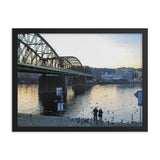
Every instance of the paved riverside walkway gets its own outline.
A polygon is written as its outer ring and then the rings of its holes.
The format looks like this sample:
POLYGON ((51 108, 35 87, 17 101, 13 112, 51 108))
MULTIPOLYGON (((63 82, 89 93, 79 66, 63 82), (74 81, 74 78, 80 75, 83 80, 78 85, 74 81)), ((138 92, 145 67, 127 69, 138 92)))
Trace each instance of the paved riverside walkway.
POLYGON ((18 126, 21 127, 141 127, 141 124, 136 122, 134 123, 120 123, 102 122, 100 121, 94 122, 93 119, 89 119, 73 118, 58 117, 54 116, 48 116, 40 115, 28 114, 18 113, 18 126))

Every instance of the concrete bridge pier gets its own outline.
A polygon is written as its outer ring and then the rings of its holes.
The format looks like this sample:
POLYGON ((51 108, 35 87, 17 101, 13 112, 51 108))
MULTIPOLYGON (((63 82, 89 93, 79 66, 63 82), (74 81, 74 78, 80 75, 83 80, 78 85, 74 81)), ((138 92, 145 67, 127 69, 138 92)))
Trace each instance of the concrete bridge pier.
POLYGON ((76 76, 74 77, 73 78, 73 89, 76 95, 79 94, 83 93, 86 89, 87 88, 87 84, 86 77, 82 76, 76 76))
POLYGON ((39 93, 56 93, 56 88, 61 87, 63 88, 64 91, 67 87, 67 82, 66 82, 67 80, 65 76, 49 76, 43 75, 39 77, 39 93))
POLYGON ((38 90, 39 94, 39 102, 43 104, 41 105, 45 107, 41 110, 43 110, 43 114, 50 115, 57 115, 57 108, 59 101, 60 103, 60 99, 56 94, 56 88, 61 87, 62 87, 63 91, 63 103, 67 102, 66 101, 67 93, 67 77, 63 76, 55 76, 51 75, 49 76, 43 75, 39 77, 39 86, 38 90))

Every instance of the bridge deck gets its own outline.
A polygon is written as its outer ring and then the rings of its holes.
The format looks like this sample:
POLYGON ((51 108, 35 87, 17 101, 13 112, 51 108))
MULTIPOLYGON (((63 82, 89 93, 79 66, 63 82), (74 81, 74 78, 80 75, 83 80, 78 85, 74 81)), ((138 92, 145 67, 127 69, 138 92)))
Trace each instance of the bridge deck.
POLYGON ((61 75, 74 76, 83 76, 87 77, 94 78, 91 74, 88 74, 80 72, 67 69, 57 69, 41 66, 37 66, 28 64, 24 64, 18 63, 17 66, 18 72, 27 72, 38 73, 53 74, 61 75))

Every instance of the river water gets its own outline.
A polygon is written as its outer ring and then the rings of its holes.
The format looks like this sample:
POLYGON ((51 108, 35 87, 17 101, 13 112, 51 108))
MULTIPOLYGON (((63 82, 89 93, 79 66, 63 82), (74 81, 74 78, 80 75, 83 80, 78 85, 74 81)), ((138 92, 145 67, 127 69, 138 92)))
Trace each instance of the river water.
MULTIPOLYGON (((106 85, 95 85, 91 87, 91 88, 80 94, 76 95, 72 87, 68 87, 67 92, 66 101, 64 105, 64 109, 60 116, 74 118, 93 118, 93 110, 96 106, 98 109, 102 108, 103 112, 103 121, 122 122, 131 122, 133 117, 133 121, 140 122, 140 108, 138 105, 138 101, 134 94, 137 90, 142 90, 142 84, 108 84, 106 85)), ((18 85, 18 113, 27 113, 43 115, 55 115, 59 116, 59 111, 57 111, 57 106, 51 104, 51 100, 48 100, 48 95, 42 98, 38 93, 38 85, 18 85)))

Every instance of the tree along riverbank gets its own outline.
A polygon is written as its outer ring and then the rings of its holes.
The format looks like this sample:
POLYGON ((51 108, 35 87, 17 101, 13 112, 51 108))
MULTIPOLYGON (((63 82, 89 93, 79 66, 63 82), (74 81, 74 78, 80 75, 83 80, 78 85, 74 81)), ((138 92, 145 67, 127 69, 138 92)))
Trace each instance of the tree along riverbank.
POLYGON ((45 116, 32 114, 28 114, 18 113, 18 126, 21 127, 142 127, 142 124, 137 122, 126 123, 122 123, 108 122, 100 121, 94 122, 93 119, 75 118, 62 117, 50 116, 45 116))

